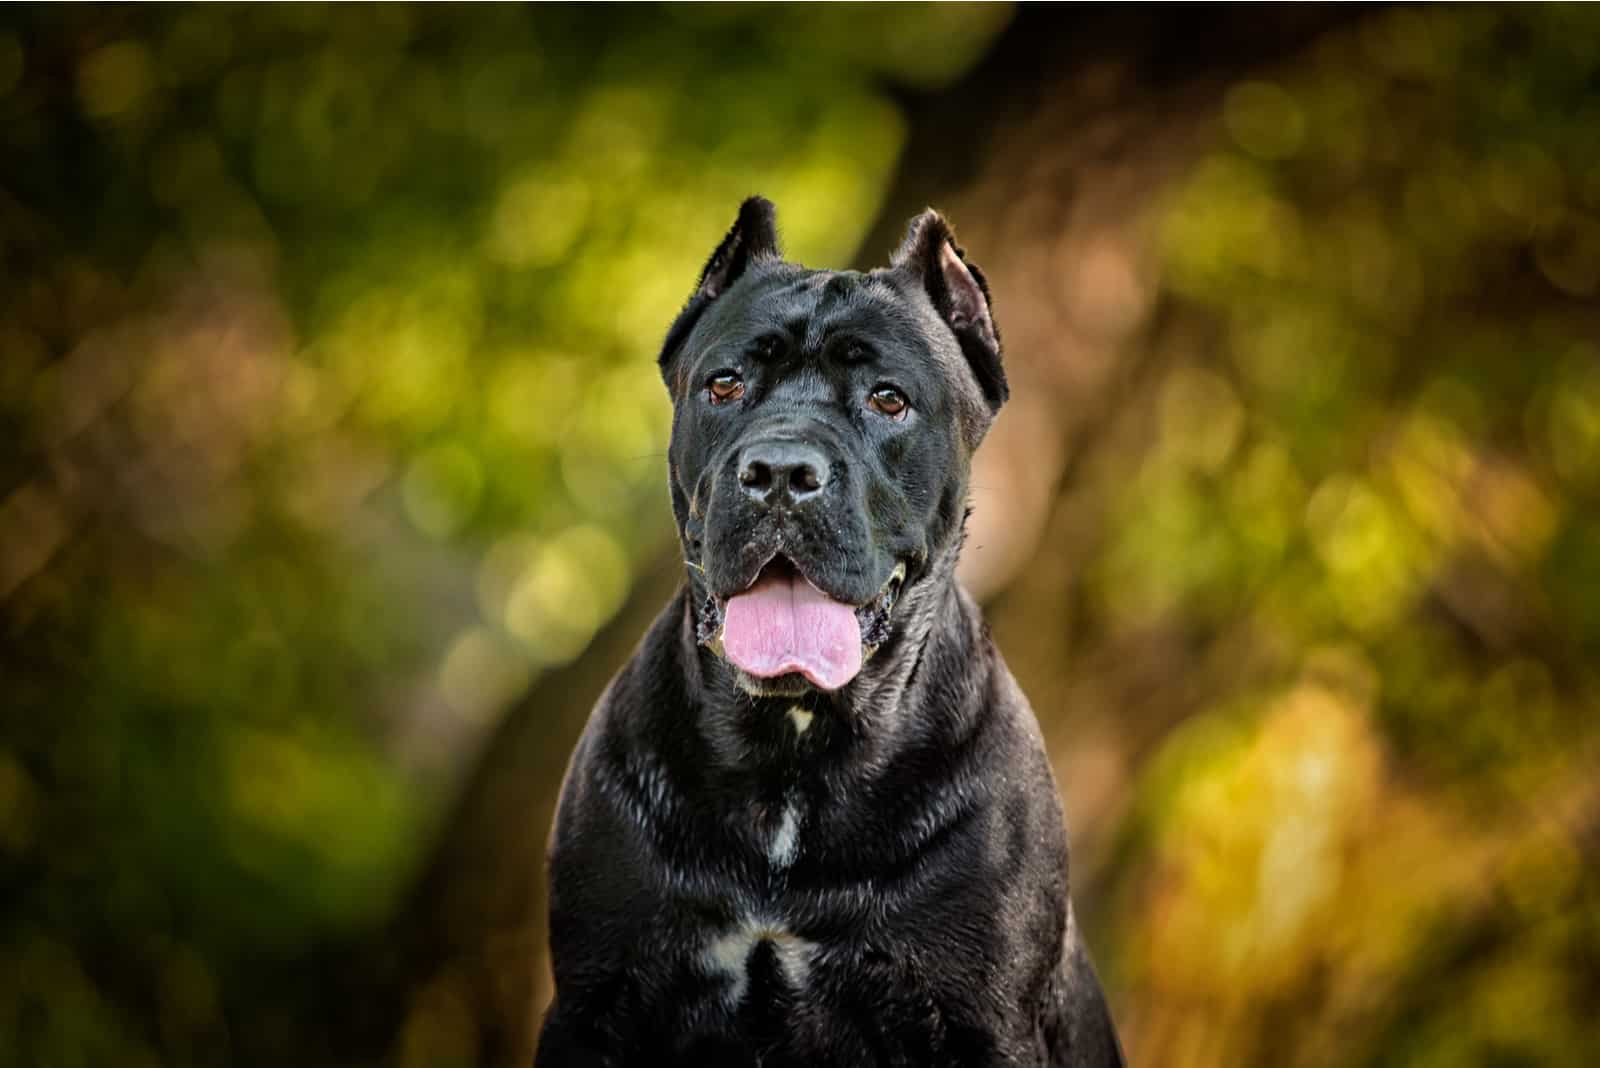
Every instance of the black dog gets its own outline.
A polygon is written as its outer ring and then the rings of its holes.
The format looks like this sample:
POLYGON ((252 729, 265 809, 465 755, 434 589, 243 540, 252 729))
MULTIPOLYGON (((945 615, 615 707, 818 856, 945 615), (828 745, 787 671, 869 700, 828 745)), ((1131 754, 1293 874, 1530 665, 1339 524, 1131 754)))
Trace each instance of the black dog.
POLYGON ((550 936, 557 994, 544 1023, 538 1065, 1121 1065, 1119 1044, 1067 900, 1067 849, 1057 794, 1034 716, 953 573, 963 534, 970 458, 1008 393, 986 285, 936 212, 919 215, 889 267, 866 274, 808 270, 781 260, 772 205, 752 197, 706 266, 698 288, 668 334, 659 362, 676 407, 670 452, 671 493, 689 578, 597 705, 572 761, 552 836, 550 936))

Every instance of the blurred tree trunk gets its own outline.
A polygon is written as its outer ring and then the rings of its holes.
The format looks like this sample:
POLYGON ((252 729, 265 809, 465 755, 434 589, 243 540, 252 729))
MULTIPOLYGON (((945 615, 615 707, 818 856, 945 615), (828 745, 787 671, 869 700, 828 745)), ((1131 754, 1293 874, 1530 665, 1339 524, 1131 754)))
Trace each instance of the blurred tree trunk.
MULTIPOLYGON (((1360 10, 1346 7, 1093 9, 1024 6, 986 59, 957 85, 932 94, 899 95, 910 122, 910 140, 895 183, 860 257, 862 267, 884 263, 907 218, 929 203, 945 209, 993 283, 1013 387, 1013 401, 984 449, 974 481, 976 511, 964 577, 992 605, 997 637, 1036 707, 1066 707, 1057 648, 1046 635, 1066 629, 1070 604, 1039 602, 1038 589, 1060 591, 1059 583, 1010 585, 1014 575, 1067 571, 1093 541, 1094 517, 1071 508, 1074 466, 1103 432, 1141 361, 1160 359, 1160 322, 1145 209, 1205 140, 1222 91, 1251 67, 1287 56, 1316 32, 1360 10), (1053 529, 1048 553, 1036 554, 1045 527, 1053 529)), ((593 702, 680 580, 681 565, 674 545, 645 570, 623 609, 575 664, 545 676, 501 723, 440 831, 435 850, 398 917, 342 974, 336 1042, 354 1056, 427 1064, 453 1053, 487 1064, 529 1064, 549 981, 544 951, 544 848, 562 771, 593 702)), ((1080 836, 1101 817, 1096 776, 1073 776, 1070 764, 1061 776, 1080 836)))

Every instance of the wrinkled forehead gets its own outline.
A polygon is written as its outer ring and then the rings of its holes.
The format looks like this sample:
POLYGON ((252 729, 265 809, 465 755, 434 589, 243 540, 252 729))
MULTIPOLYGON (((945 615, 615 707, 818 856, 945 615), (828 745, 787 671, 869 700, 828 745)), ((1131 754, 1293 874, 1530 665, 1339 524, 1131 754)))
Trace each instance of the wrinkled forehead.
POLYGON ((710 319, 716 335, 758 336, 769 332, 782 334, 804 352, 822 352, 832 338, 843 333, 861 337, 914 342, 921 348, 930 340, 930 328, 939 325, 930 305, 920 291, 906 291, 898 277, 887 271, 872 272, 809 270, 784 263, 748 275, 710 319))
POLYGON ((975 445, 986 420, 982 390, 955 337, 936 312, 922 285, 889 268, 869 272, 811 270, 785 263, 771 263, 749 273, 714 306, 698 326, 690 347, 699 359, 715 362, 758 337, 776 333, 807 354, 823 354, 836 336, 844 335, 869 342, 882 360, 920 381, 938 380, 956 405, 969 443, 975 445))

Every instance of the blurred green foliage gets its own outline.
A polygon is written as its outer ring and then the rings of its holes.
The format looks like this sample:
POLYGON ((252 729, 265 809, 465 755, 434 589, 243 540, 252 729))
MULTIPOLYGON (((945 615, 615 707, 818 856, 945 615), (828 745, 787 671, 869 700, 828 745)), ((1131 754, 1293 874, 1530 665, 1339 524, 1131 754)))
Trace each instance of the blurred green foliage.
MULTIPOLYGON (((583 650, 671 540, 663 477, 668 408, 653 365, 656 344, 741 196, 760 190, 780 203, 790 253, 815 263, 848 261, 880 208, 909 128, 885 86, 943 87, 972 67, 1012 13, 1004 7, 259 7, 4 9, 0 34, 0 1060, 26 1064, 278 1063, 312 1054, 293 963, 322 942, 378 926, 408 885, 452 786, 505 705, 583 650)), ((1600 780, 1595 779, 1600 700, 1600 23, 1587 8, 1375 9, 1222 93, 1210 145, 1152 214, 1162 317, 1186 329, 1146 338, 1159 372, 1126 382, 1136 434, 1110 438, 1107 479, 1067 488, 1105 502, 1105 531, 1058 605, 1032 608, 1026 627, 1080 644, 1037 670, 1116 673, 1088 692, 1180 694, 1127 708, 1038 707, 1071 754, 1091 753, 1097 714, 1137 756, 1099 879, 1115 908, 1085 908, 1135 1062, 1192 1065, 1584 1064, 1600 1046, 1600 780)), ((472 1011, 444 980, 418 1019, 461 1026, 440 1048, 472 1049, 472 1011)), ((1000 292, 1001 318, 1062 294, 1053 274, 1032 293, 1000 292)), ((1029 200, 1070 202, 1076 190, 1041 179, 1029 200)), ((979 260, 1006 277, 1000 241, 979 260)))
POLYGON ((544 668, 574 658, 621 603, 636 568, 671 535, 661 486, 668 408, 652 362, 662 334, 741 198, 758 189, 784 204, 791 254, 829 263, 848 258, 874 216, 905 133, 884 85, 939 86, 969 67, 1010 14, 1003 8, 566 8, 267 5, 253 7, 9 9, 0 18, 0 617, 4 630, 4 737, 0 744, 0 1048, 22 1063, 219 1063, 250 1056, 256 1032, 289 1049, 294 991, 268 991, 272 966, 329 935, 382 921, 425 846, 443 791, 487 723, 544 668))
POLYGON ((1153 386, 1151 443, 1113 508, 1113 530, 1091 576, 1100 623, 1112 633, 1160 627, 1214 645, 1197 713, 1166 739, 1144 776, 1131 832, 1144 850, 1117 924, 1119 982, 1137 994, 1136 1044, 1150 1063, 1580 1065, 1600 1051, 1600 889, 1594 876, 1600 793, 1595 774, 1600 704, 1600 18, 1590 7, 1395 9, 1326 35, 1299 61, 1230 87, 1220 108, 1218 143, 1181 182, 1162 213, 1159 243, 1171 295, 1205 315, 1215 334, 1153 386))

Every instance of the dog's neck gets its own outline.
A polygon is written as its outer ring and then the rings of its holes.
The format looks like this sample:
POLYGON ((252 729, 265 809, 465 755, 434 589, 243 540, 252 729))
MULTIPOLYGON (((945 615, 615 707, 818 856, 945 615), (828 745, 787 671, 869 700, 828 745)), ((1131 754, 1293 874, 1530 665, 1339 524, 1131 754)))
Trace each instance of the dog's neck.
POLYGON ((769 781, 836 766, 887 768, 897 750, 932 733, 960 733, 980 703, 969 679, 989 676, 983 657, 986 645, 977 608, 954 580, 955 552, 950 552, 906 591, 891 637, 869 657, 857 678, 832 694, 811 690, 796 696, 755 696, 740 688, 731 666, 698 640, 694 585, 685 592, 680 636, 680 661, 697 726, 710 761, 728 773, 769 781), (943 619, 959 619, 958 626, 935 626, 943 619))

